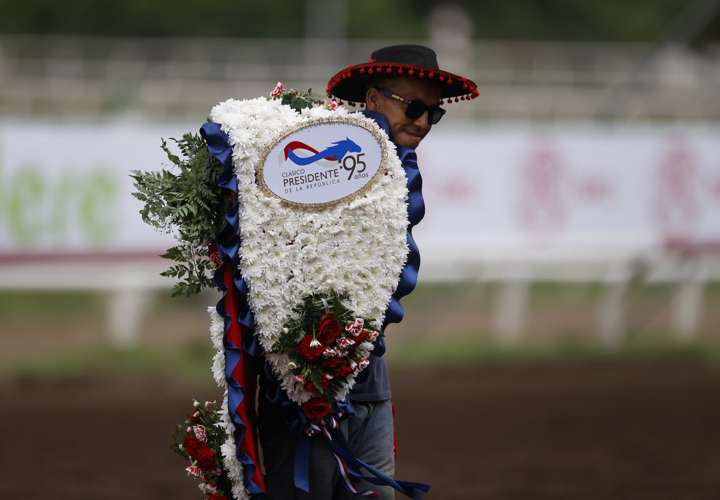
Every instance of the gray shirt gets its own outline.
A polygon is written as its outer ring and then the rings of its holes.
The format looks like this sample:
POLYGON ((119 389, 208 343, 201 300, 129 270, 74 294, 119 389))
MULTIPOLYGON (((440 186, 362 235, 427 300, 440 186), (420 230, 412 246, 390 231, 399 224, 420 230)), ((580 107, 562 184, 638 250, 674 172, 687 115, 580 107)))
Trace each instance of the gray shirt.
POLYGON ((371 402, 385 401, 391 399, 390 385, 387 367, 384 358, 371 353, 369 357, 370 364, 359 374, 354 385, 349 394, 351 401, 366 402, 371 402))

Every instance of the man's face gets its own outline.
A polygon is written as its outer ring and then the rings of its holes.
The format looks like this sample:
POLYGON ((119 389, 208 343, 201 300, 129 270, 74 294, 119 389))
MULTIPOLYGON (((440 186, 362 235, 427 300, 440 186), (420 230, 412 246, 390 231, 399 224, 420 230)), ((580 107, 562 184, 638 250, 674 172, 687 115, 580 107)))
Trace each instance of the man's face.
MULTIPOLYGON (((366 106, 368 110, 383 113, 388 120, 393 140, 397 145, 415 148, 430 130, 431 126, 428 120, 428 112, 424 113, 415 120, 408 118, 405 113, 407 105, 400 101, 384 95, 375 87, 370 87, 366 94, 366 106)), ((437 106, 440 99, 440 87, 433 81, 402 77, 394 77, 373 84, 377 87, 389 90, 400 97, 411 100, 418 100, 429 106, 437 106)))

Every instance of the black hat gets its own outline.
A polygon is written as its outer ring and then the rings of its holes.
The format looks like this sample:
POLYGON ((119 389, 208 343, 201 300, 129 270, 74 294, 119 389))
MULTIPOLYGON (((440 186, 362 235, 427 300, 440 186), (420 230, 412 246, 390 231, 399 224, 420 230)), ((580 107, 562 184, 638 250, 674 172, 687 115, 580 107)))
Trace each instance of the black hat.
POLYGON ((364 102, 368 83, 375 79, 399 76, 433 80, 439 83, 441 87, 441 98, 447 99, 447 102, 473 99, 479 95, 476 83, 468 79, 444 70, 439 69, 436 54, 431 48, 419 45, 395 45, 382 48, 373 52, 368 62, 349 66, 340 71, 329 80, 327 87, 327 94, 352 103, 364 102))

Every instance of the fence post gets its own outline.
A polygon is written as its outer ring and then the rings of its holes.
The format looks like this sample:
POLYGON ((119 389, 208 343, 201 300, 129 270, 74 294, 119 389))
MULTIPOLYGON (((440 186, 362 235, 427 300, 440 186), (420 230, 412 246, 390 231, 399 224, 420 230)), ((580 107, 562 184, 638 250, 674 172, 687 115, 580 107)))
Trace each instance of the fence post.
POLYGON ((127 348, 134 347, 139 339, 142 322, 151 293, 149 288, 140 286, 121 286, 110 292, 108 303, 108 322, 107 326, 110 343, 116 347, 127 348))
POLYGON ((605 288, 598 307, 598 317, 599 333, 601 341, 606 347, 614 348, 618 346, 625 334, 626 327, 625 322, 625 312, 629 278, 629 274, 625 266, 624 266, 610 272, 606 278, 605 288))
POLYGON ((499 293, 496 304, 493 325, 493 331, 497 334, 500 341, 506 344, 513 344, 517 342, 523 334, 525 327, 525 322, 527 314, 529 282, 527 278, 512 278, 502 284, 499 293))
POLYGON ((679 277, 675 291, 673 306, 673 332, 679 339, 690 340, 697 334, 702 314, 705 282, 706 278, 701 259, 694 260, 683 262, 686 272, 679 277))

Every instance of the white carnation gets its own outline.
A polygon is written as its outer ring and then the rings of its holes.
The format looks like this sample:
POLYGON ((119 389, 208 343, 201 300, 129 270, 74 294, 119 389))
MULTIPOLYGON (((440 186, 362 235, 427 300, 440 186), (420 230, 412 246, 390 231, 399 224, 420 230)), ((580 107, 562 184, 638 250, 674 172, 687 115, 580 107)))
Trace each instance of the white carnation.
MULTIPOLYGON (((335 291, 349 295, 346 305, 357 316, 382 324, 384 314, 407 257, 406 229, 408 225, 406 179, 394 146, 372 120, 341 107, 334 111, 319 107, 304 110, 299 114, 278 101, 261 98, 241 101, 231 99, 214 106, 210 116, 229 135, 239 188, 238 194, 240 225, 240 268, 249 287, 248 301, 254 313, 258 339, 266 351, 270 351, 277 341, 294 308, 309 294, 335 291), (351 201, 312 212, 289 207, 260 190, 256 182, 256 173, 263 150, 284 131, 296 125, 334 116, 343 116, 346 120, 375 128, 387 144, 387 153, 381 166, 387 175, 379 175, 364 194, 351 201)), ((282 354, 268 354, 268 359, 279 381, 292 400, 301 403, 311 397, 293 377, 289 358, 282 354)), ((364 343, 357 348, 366 358, 373 348, 372 344, 364 343)), ((343 400, 353 383, 352 379, 337 398, 343 400)))

